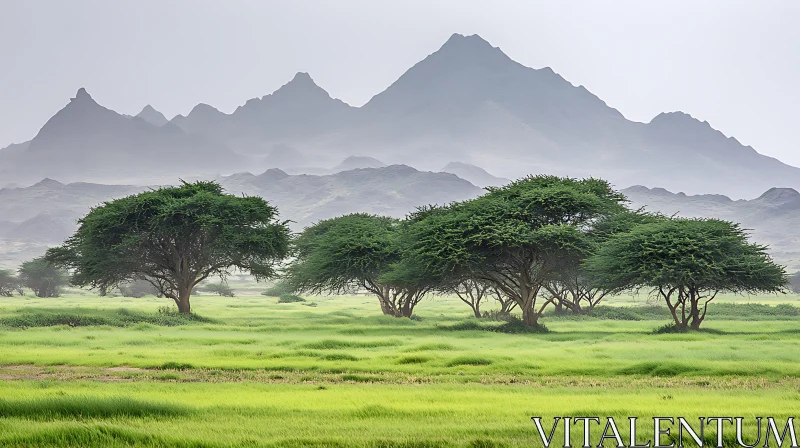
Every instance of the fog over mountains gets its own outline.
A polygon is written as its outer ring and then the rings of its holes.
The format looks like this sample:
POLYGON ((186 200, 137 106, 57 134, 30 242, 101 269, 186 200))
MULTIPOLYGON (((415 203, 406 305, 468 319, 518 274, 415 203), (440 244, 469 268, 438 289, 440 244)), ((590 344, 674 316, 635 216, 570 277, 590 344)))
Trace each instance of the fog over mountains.
POLYGON ((619 188, 637 185, 624 190, 634 205, 673 215, 716 217, 741 222, 759 243, 769 244, 776 259, 800 269, 800 241, 794 235, 800 223, 800 169, 763 155, 683 112, 661 113, 648 123, 632 122, 583 87, 573 85, 549 68, 531 69, 516 62, 478 36, 454 35, 438 50, 407 70, 397 81, 359 108, 331 97, 308 73, 300 73, 273 93, 249 100, 228 115, 204 103, 170 120, 148 104, 135 116, 120 114, 97 103, 83 87, 28 141, 0 149, 0 266, 9 266, 42 253, 47 246, 59 243, 74 231, 77 219, 98 203, 180 180, 218 179, 230 193, 260 195, 278 207, 283 218, 293 220, 294 229, 343 213, 368 212, 401 217, 421 205, 467 199, 480 195, 486 186, 498 186, 525 175, 545 173, 578 177, 605 177, 619 188))
MULTIPOLYGON (((290 227, 297 231, 317 221, 347 213, 365 212, 402 217, 419 205, 471 199, 483 193, 482 189, 453 174, 441 172, 425 172, 403 165, 394 165, 377 168, 357 168, 326 175, 290 175, 279 169, 271 169, 259 174, 239 173, 217 179, 229 193, 262 196, 278 208, 282 219, 291 220, 290 227)), ((48 246, 58 244, 71 235, 77 227, 77 220, 95 206, 107 201, 143 191, 154 186, 106 185, 80 182, 65 184, 49 178, 29 187, 0 189, 0 267, 16 267, 20 262, 42 254, 48 246)))
POLYGON ((228 115, 210 105, 199 104, 186 115, 169 119, 148 105, 135 118, 122 115, 101 106, 83 89, 28 142, 0 150, 0 186, 15 183, 30 185, 47 176, 63 182, 85 181, 146 184, 172 182, 177 178, 199 178, 244 171, 258 172, 277 167, 289 172, 326 172, 348 156, 371 157, 387 164, 403 164, 433 172, 452 162, 470 163, 509 180, 533 173, 604 177, 621 187, 638 184, 691 193, 721 193, 737 198, 752 198, 772 187, 800 188, 800 170, 763 155, 714 129, 710 125, 681 112, 659 114, 648 123, 632 122, 580 85, 576 87, 549 68, 533 69, 519 64, 480 37, 454 34, 440 49, 422 60, 362 107, 353 107, 331 96, 306 73, 300 73, 274 93, 249 100, 228 115))

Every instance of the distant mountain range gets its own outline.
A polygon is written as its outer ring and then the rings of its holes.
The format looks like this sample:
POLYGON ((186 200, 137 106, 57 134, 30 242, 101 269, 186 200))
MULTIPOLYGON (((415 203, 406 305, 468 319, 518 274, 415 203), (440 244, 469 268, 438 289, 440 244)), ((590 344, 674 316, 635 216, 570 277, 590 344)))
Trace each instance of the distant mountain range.
MULTIPOLYGON (((402 217, 420 205, 469 199, 481 195, 484 190, 453 174, 425 172, 403 165, 393 165, 375 168, 356 168, 328 175, 290 175, 279 169, 271 169, 259 174, 239 173, 217 179, 229 193, 262 196, 279 209, 282 219, 292 220, 291 227, 296 231, 319 220, 347 213, 363 212, 402 217)), ((30 187, 0 189, 0 268, 17 266, 22 261, 42 254, 48 246, 60 243, 75 231, 78 219, 93 207, 103 202, 143 191, 149 187, 141 186, 76 183, 65 184, 51 179, 46 179, 30 187)))
POLYGON ((790 272, 800 271, 800 234, 797 230, 800 226, 800 192, 791 188, 772 188, 755 199, 749 200, 733 200, 727 196, 714 194, 698 195, 687 195, 683 193, 673 193, 661 188, 649 188, 641 186, 634 186, 621 191, 631 200, 630 206, 634 208, 645 207, 646 210, 685 217, 697 217, 718 218, 740 223, 743 228, 750 230, 752 239, 760 244, 769 245, 772 256, 781 263, 788 265, 790 272))
MULTIPOLYGON (((427 170, 437 170, 454 160, 475 165, 508 179, 539 173, 603 177, 620 186, 642 184, 691 193, 720 193, 735 197, 752 197, 772 187, 800 188, 800 170, 763 155, 683 112, 661 113, 648 123, 632 122, 583 87, 571 84, 550 68, 534 69, 522 66, 478 36, 454 35, 437 51, 422 60, 362 107, 353 107, 329 95, 306 73, 300 73, 274 93, 250 100, 228 115, 207 104, 198 104, 189 114, 168 120, 149 105, 134 117, 124 116, 98 105, 84 89, 50 120, 31 141, 0 150, 0 186, 12 183, 29 185, 47 176, 62 181, 128 182, 142 184, 279 168, 287 172, 326 172, 349 156, 373 158, 389 164, 404 164, 427 170)), ((496 183, 495 179, 475 179, 476 184, 496 183)))

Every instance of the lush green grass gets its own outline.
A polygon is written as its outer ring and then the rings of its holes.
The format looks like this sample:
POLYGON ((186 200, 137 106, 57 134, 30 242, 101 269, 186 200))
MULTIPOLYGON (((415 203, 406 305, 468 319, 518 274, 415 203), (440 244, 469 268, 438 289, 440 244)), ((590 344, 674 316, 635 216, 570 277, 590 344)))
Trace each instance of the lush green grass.
MULTIPOLYGON (((422 303, 414 320, 383 317, 373 297, 313 297, 304 302, 278 304, 278 298, 237 291, 237 297, 197 296, 192 305, 199 316, 186 318, 158 311, 166 299, 102 298, 77 292, 58 299, 16 298, 0 300, 0 447, 45 446, 354 446, 387 447, 472 446, 539 446, 530 416, 579 415, 626 417, 719 415, 797 415, 800 408, 800 319, 798 296, 723 297, 710 309, 705 332, 684 334, 653 334, 653 329, 670 321, 665 309, 647 305, 643 298, 619 297, 591 316, 545 316, 548 334, 498 332, 503 322, 483 322, 470 317, 471 311, 455 299, 437 298, 422 303)), ((572 437, 579 444, 579 430, 572 437)))

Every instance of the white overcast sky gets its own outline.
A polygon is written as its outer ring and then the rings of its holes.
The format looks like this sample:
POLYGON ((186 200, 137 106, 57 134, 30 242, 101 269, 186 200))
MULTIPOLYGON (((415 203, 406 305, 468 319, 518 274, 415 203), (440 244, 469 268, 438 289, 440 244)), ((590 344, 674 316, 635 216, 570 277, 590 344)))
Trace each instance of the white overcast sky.
POLYGON ((299 71, 306 71, 333 96, 355 105, 362 105, 418 61, 439 48, 452 33, 479 34, 514 59, 533 68, 549 66, 576 85, 583 85, 633 121, 648 121, 661 111, 685 111, 764 153, 800 167, 800 0, 608 0, 604 1, 466 0, 260 0, 0 0, 0 147, 32 138, 41 126, 83 86, 100 103, 121 113, 135 114, 148 102, 170 118, 204 101, 228 113, 248 99, 273 92, 299 71))

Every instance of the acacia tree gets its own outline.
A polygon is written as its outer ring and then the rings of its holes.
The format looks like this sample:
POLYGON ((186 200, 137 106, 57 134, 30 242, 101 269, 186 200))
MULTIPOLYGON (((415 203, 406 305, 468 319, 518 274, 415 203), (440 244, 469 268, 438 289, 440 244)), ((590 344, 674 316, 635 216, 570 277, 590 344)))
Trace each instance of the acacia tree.
POLYGON ((157 189, 105 203, 94 209, 80 220, 77 232, 61 246, 48 250, 47 261, 73 270, 72 283, 79 286, 89 286, 106 290, 114 286, 137 280, 147 281, 164 296, 173 300, 182 314, 191 312, 190 297, 195 286, 210 276, 226 277, 233 267, 248 271, 258 280, 274 277, 276 265, 288 252, 289 230, 285 223, 276 221, 277 210, 259 197, 241 197, 225 194, 220 185, 214 182, 184 183, 180 186, 157 189))
MULTIPOLYGON (((607 296, 620 292, 621 288, 607 288, 595 281, 586 271, 583 266, 584 259, 580 263, 565 267, 550 281, 546 285, 547 290, 556 299, 556 306, 560 309, 565 308, 576 314, 590 312, 607 296)), ((587 234, 588 241, 592 248, 591 252, 595 252, 602 244, 614 235, 632 230, 635 226, 647 223, 659 222, 666 219, 663 215, 646 212, 641 209, 634 211, 628 211, 607 215, 593 223, 591 229, 587 234)), ((584 256, 588 257, 591 253, 587 252, 584 256)))
POLYGON ((60 293, 61 288, 68 285, 68 274, 43 258, 37 258, 32 260, 24 262, 19 269, 19 283, 23 286, 31 289, 39 297, 57 297, 60 293))
POLYGON ((407 256, 404 224, 397 219, 366 214, 352 214, 321 221, 305 229, 293 243, 294 262, 287 269, 286 281, 292 290, 313 293, 345 294, 364 289, 377 296, 383 314, 398 317, 410 317, 415 307, 434 284, 427 274, 414 259, 407 256))
POLYGON ((425 207, 412 215, 412 229, 415 253, 425 262, 427 268, 440 277, 472 278, 490 285, 517 304, 522 312, 523 322, 526 326, 535 327, 548 304, 555 299, 540 294, 548 281, 552 280, 557 273, 569 266, 576 266, 590 248, 585 232, 596 219, 624 210, 624 196, 613 190, 607 182, 597 179, 578 180, 551 176, 535 176, 521 179, 501 188, 489 188, 489 193, 476 199, 440 207, 425 207))
POLYGON ((650 289, 667 304, 677 329, 698 329, 706 316, 708 305, 720 292, 745 293, 780 292, 788 282, 783 267, 776 265, 767 254, 765 246, 749 243, 746 234, 737 224, 715 219, 663 219, 657 222, 635 226, 630 231, 617 234, 608 239, 586 263, 587 270, 599 284, 607 288, 650 289))
POLYGON ((480 308, 482 303, 485 303, 485 299, 493 296, 493 290, 491 286, 474 279, 467 279, 439 289, 443 292, 455 294, 462 302, 468 305, 473 312, 474 317, 481 318, 482 316, 480 308))
POLYGON ((21 288, 21 284, 19 279, 9 271, 5 270, 0 270, 0 297, 12 297, 15 292, 21 295, 22 293, 21 288))

